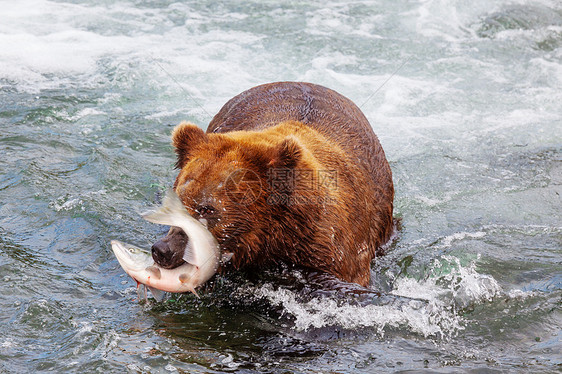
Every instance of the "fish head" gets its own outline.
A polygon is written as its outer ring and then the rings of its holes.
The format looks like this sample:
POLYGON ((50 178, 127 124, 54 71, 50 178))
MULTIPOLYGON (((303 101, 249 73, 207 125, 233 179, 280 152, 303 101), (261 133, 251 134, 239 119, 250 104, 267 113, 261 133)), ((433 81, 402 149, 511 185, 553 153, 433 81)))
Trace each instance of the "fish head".
POLYGON ((115 240, 111 240, 112 249, 119 262, 125 271, 140 271, 152 265, 154 261, 150 252, 136 246, 115 240))

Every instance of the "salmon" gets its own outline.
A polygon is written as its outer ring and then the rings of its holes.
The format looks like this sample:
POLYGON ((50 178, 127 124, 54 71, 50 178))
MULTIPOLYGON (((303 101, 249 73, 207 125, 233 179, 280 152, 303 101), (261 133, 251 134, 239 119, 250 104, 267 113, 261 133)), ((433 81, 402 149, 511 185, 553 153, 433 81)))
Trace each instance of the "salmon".
POLYGON ((147 286, 157 301, 161 301, 164 295, 162 291, 176 293, 191 292, 197 295, 195 289, 206 282, 216 273, 220 259, 220 251, 217 241, 204 225, 189 214, 175 192, 170 189, 165 196, 162 204, 158 209, 141 214, 143 218, 154 223, 179 227, 188 235, 188 242, 184 252, 185 263, 173 269, 165 269, 154 262, 150 251, 116 240, 111 241, 112 249, 120 264, 127 274, 131 276, 137 283, 147 286))

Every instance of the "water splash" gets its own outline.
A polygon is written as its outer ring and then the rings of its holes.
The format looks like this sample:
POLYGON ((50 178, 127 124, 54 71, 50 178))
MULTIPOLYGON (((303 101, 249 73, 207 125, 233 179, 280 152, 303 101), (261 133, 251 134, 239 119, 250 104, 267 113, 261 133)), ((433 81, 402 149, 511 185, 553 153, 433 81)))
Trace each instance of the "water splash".
POLYGON ((374 296, 371 303, 358 305, 347 300, 343 302, 334 297, 316 297, 303 301, 299 292, 284 288, 275 288, 270 284, 261 285, 255 292, 255 296, 266 298, 271 304, 282 308, 282 313, 293 321, 295 330, 302 331, 332 326, 349 330, 355 330, 366 327, 371 328, 382 337, 389 330, 400 330, 428 337, 443 339, 451 338, 463 329, 464 319, 459 312, 470 305, 488 302, 503 291, 493 276, 478 273, 476 269, 476 259, 463 267, 460 259, 448 254, 435 260, 428 270, 426 279, 415 279, 404 275, 396 280, 388 297, 394 296, 399 302, 380 304, 374 296))
POLYGON ((357 329, 363 327, 373 327, 380 336, 384 336, 385 330, 395 328, 404 328, 424 336, 445 336, 461 328, 458 318, 434 304, 427 304, 414 300, 397 308, 386 305, 373 305, 361 306, 346 304, 340 306, 336 300, 325 298, 315 298, 307 302, 300 302, 294 292, 284 289, 275 290, 269 285, 265 285, 256 291, 256 295, 265 297, 274 305, 283 307, 285 313, 294 317, 294 328, 299 331, 330 326, 336 326, 345 329, 357 329))
POLYGON ((416 280, 412 278, 400 278, 395 283, 395 288, 392 292, 392 294, 409 297, 420 297, 429 300, 437 300, 443 303, 452 303, 459 308, 465 308, 472 304, 490 301, 501 293, 501 288, 497 282, 492 276, 478 273, 476 269, 476 262, 480 259, 480 255, 477 255, 475 260, 464 266, 459 258, 451 255, 444 255, 434 260, 428 271, 428 276, 422 280, 416 280))

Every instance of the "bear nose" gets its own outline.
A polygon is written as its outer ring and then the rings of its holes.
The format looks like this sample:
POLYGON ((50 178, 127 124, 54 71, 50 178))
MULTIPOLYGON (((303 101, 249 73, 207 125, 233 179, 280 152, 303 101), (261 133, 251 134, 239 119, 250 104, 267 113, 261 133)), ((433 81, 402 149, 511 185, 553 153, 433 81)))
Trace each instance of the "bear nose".
POLYGON ((172 269, 180 265, 184 262, 182 258, 183 254, 173 250, 167 241, 161 239, 154 243, 151 249, 152 251, 152 256, 156 264, 157 264, 164 268, 168 269, 172 269))
POLYGON ((155 262, 161 266, 166 267, 165 264, 170 262, 171 256, 172 258, 172 253, 167 243, 161 239, 154 243, 151 249, 153 258, 155 262))

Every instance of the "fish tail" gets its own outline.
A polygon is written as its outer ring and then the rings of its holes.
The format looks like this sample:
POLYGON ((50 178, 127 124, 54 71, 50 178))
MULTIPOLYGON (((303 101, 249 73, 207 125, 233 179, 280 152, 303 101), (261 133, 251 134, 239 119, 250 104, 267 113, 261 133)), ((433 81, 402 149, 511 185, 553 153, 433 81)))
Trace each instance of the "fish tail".
POLYGON ((141 214, 143 218, 150 222, 164 225, 175 226, 174 217, 181 216, 185 217, 189 215, 183 204, 174 190, 170 188, 166 193, 162 204, 159 208, 141 214))

